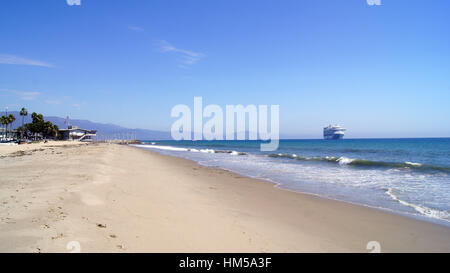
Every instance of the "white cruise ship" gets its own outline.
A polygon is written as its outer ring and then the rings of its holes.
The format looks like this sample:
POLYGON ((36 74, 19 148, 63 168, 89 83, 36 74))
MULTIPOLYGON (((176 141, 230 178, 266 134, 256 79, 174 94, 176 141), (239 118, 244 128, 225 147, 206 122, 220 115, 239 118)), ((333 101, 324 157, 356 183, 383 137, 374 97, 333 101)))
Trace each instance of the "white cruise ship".
POLYGON ((336 139, 342 139, 344 136, 344 131, 347 130, 338 125, 333 125, 335 126, 330 125, 329 126, 324 128, 324 138, 325 140, 336 139))

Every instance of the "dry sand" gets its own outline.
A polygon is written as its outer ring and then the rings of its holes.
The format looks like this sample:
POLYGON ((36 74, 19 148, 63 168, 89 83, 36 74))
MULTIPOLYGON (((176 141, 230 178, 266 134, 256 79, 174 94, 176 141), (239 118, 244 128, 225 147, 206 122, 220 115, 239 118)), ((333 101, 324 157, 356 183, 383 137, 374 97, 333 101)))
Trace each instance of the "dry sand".
POLYGON ((368 252, 366 246, 369 241, 379 241, 382 252, 450 252, 450 228, 416 220, 383 211, 275 188, 273 184, 243 177, 224 170, 202 167, 188 160, 161 155, 153 152, 129 146, 113 144, 88 144, 72 142, 50 142, 45 144, 31 144, 15 146, 0 146, 0 252, 68 252, 79 244, 81 252, 368 252))

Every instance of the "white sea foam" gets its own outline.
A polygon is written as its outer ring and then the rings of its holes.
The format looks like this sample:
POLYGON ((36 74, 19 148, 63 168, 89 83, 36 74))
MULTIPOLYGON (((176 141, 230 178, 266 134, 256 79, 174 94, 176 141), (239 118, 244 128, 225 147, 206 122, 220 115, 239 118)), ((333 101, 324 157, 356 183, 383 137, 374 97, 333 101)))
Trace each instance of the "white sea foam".
POLYGON ((151 145, 132 145, 134 146, 146 148, 157 149, 161 150, 178 151, 189 151, 189 149, 185 148, 169 146, 151 145))
POLYGON ((246 155, 246 153, 232 150, 224 150, 204 149, 187 148, 179 147, 168 146, 154 145, 144 145, 141 144, 137 145, 130 145, 132 146, 144 148, 154 149, 170 151, 192 152, 196 153, 217 154, 215 153, 223 154, 227 154, 235 156, 236 155, 246 155))
POLYGON ((417 167, 419 167, 423 165, 421 163, 417 163, 411 162, 406 161, 405 164, 417 167))
POLYGON ((355 160, 353 159, 348 158, 346 157, 339 157, 341 158, 337 159, 337 162, 341 165, 347 165, 353 162, 355 160))
POLYGON ((386 194, 390 196, 394 201, 396 201, 405 206, 411 207, 421 214, 432 218, 450 221, 450 216, 449 212, 432 209, 427 207, 414 204, 405 201, 398 198, 394 193, 392 188, 389 188, 386 192, 386 194))

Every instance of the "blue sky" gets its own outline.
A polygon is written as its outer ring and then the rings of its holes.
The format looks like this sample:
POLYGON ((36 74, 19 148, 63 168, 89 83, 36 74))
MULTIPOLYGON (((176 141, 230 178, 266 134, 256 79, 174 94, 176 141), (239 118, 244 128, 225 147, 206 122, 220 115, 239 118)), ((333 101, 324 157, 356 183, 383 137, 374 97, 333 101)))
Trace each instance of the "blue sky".
POLYGON ((381 0, 382 6, 369 6, 365 0, 284 0, 280 1, 252 0, 208 0, 184 1, 160 0, 124 1, 82 0, 80 5, 69 6, 65 0, 40 1, 8 0, 1 3, 0 15, 0 108, 18 109, 23 106, 46 115, 54 115, 156 130, 169 130, 174 119, 170 117, 170 109, 178 103, 192 105, 194 96, 202 96, 205 104, 280 104, 280 131, 285 136, 307 138, 321 137, 323 127, 331 123, 338 123, 348 128, 347 137, 403 137, 450 136, 450 1, 408 0, 381 0))

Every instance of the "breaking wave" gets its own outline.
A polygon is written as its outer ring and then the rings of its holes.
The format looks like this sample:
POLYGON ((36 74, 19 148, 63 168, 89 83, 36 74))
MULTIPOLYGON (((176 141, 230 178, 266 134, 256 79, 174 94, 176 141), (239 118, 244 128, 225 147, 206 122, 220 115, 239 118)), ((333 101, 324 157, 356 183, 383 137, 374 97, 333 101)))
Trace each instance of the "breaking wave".
POLYGON ((222 150, 206 149, 202 149, 188 148, 180 147, 166 146, 151 144, 153 145, 131 145, 133 146, 147 148, 155 149, 172 151, 197 152, 206 153, 217 154, 221 153, 233 155, 246 155, 246 153, 232 150, 222 150))
POLYGON ((388 168, 409 169, 419 171, 437 171, 441 172, 450 173, 450 168, 446 167, 430 165, 425 165, 420 163, 410 162, 394 162, 376 161, 361 159, 356 159, 344 157, 335 157, 331 156, 321 157, 308 157, 302 156, 295 154, 283 154, 269 154, 268 157, 279 158, 286 158, 303 161, 318 161, 334 163, 344 166, 364 167, 368 168, 373 167, 384 168, 388 168))

